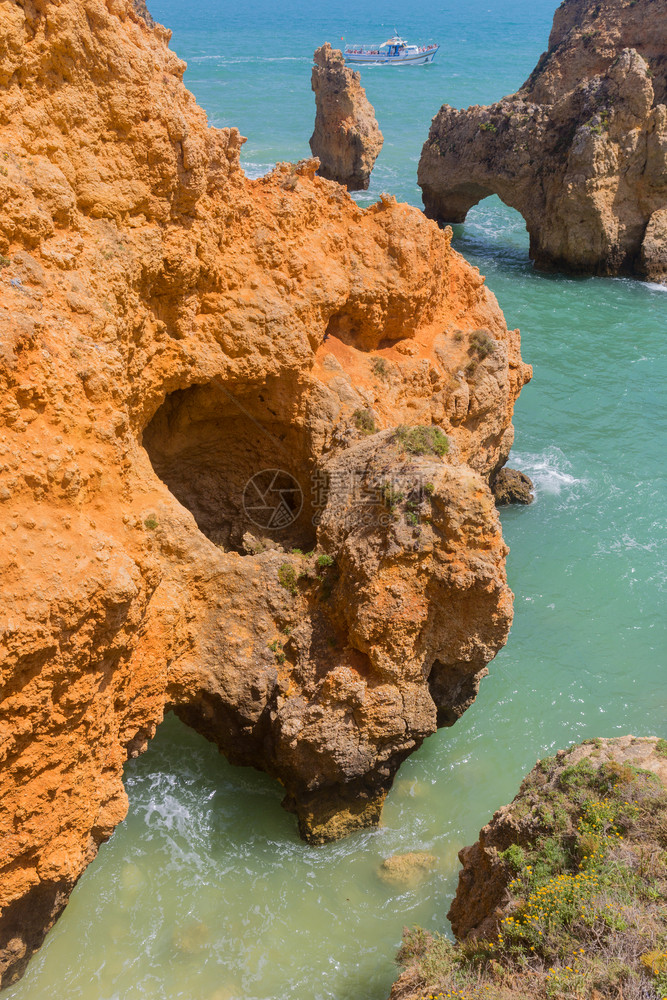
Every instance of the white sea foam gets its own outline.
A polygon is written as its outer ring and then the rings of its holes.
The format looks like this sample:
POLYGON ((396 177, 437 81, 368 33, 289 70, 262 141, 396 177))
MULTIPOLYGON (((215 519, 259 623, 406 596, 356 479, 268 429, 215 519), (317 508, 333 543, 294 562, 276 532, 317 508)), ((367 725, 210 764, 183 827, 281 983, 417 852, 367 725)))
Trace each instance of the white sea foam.
POLYGON ((536 494, 543 493, 555 495, 560 495, 563 490, 585 482, 585 479, 577 477, 571 473, 572 466, 559 447, 551 446, 540 453, 517 453, 513 452, 510 458, 510 464, 518 468, 529 476, 533 482, 536 494))
POLYGON ((250 179, 258 179, 269 174, 274 169, 275 165, 273 162, 272 164, 250 163, 246 162, 241 164, 243 170, 246 176, 250 179))
POLYGON ((643 285, 646 288, 653 291, 667 292, 667 285, 658 283, 648 282, 643 283, 643 285))

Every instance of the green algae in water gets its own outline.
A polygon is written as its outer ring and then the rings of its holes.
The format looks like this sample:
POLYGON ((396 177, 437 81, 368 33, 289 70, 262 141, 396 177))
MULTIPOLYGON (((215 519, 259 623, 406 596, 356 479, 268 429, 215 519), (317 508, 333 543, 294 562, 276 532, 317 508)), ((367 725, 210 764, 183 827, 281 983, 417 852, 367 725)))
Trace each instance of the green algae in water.
MULTIPOLYGON (((443 929, 458 873, 457 850, 472 840, 497 807, 510 800, 535 760, 584 737, 667 734, 665 590, 667 586, 665 356, 667 292, 627 280, 573 279, 533 272, 523 220, 493 197, 473 209, 465 225, 454 227, 454 245, 485 274, 511 325, 521 327, 523 357, 536 368, 516 407, 513 464, 535 479, 537 501, 530 507, 503 510, 509 581, 515 593, 515 620, 508 644, 496 659, 475 703, 453 729, 440 731, 403 765, 385 807, 383 827, 319 849, 298 841, 294 818, 280 809, 281 790, 262 774, 230 767, 213 747, 169 716, 145 755, 126 766, 130 814, 81 879, 63 916, 7 1000, 275 1000, 385 1000, 396 971, 393 960, 405 923, 443 929), (439 870, 414 889, 389 886, 377 875, 382 859, 405 851, 424 851, 439 858, 439 870)), ((383 189, 417 205, 416 162, 432 116, 444 99, 456 106, 492 101, 518 88, 544 49, 557 0, 472 2, 450 10, 430 0, 408 14, 397 1, 384 5, 380 24, 374 5, 346 0, 332 10, 294 1, 278 6, 257 0, 231 12, 205 0, 194 9, 177 0, 151 2, 153 15, 174 29, 173 46, 190 64, 185 78, 216 125, 237 124, 250 139, 243 152, 247 170, 258 174, 274 161, 306 156, 315 108, 309 82, 312 50, 325 39, 372 40, 397 26, 411 39, 446 43, 433 65, 420 70, 371 70, 361 75, 386 139, 369 190, 354 197, 368 205, 383 189), (256 53, 250 60, 233 52, 250 38, 256 53)))

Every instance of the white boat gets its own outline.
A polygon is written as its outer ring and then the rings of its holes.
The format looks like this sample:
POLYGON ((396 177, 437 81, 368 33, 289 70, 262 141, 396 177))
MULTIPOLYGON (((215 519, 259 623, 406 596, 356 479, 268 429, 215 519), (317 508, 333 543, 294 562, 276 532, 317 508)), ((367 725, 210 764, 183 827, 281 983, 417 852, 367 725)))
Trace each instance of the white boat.
POLYGON ((346 62, 354 64, 411 65, 424 65, 432 62, 440 47, 435 43, 424 46, 411 45, 405 40, 396 35, 379 46, 354 45, 346 46, 343 54, 346 62))

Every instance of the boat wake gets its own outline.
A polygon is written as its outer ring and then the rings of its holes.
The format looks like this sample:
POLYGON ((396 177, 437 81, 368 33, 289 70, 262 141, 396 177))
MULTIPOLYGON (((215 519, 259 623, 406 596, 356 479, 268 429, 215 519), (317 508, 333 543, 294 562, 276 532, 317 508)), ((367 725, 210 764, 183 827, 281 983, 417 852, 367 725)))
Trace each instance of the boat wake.
POLYGON ((188 65, 192 64, 205 63, 213 61, 220 65, 227 65, 255 63, 292 62, 296 62, 309 64, 313 61, 310 57, 302 56, 268 56, 251 54, 240 56, 221 55, 219 52, 212 54, 206 54, 188 57, 188 65))

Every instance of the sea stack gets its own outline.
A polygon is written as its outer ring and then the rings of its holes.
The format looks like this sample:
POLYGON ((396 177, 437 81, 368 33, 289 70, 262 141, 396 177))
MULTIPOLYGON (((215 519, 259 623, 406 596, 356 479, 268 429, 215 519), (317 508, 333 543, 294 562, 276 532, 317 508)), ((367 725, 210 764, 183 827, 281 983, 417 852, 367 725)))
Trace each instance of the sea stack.
POLYGON ((444 105, 435 117, 420 160, 419 179, 427 215, 442 222, 463 222, 470 208, 492 193, 523 214, 530 237, 530 253, 538 267, 601 275, 633 275, 654 281, 667 282, 667 59, 667 0, 565 0, 556 12, 547 50, 521 90, 493 105, 460 110, 444 105))
POLYGON ((320 159, 319 175, 346 185, 349 190, 364 190, 368 188, 371 172, 382 147, 383 137, 375 117, 375 112, 360 82, 360 74, 346 67, 342 53, 326 43, 314 52, 314 66, 312 72, 312 86, 316 100, 316 115, 314 132, 310 140, 311 151, 320 159))

